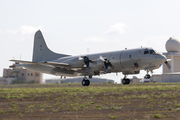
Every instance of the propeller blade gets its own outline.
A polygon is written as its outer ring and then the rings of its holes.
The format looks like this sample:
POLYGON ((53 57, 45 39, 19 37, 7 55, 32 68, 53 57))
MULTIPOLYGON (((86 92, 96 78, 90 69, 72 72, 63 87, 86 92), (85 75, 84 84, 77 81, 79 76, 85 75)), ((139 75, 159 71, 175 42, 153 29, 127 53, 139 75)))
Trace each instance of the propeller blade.
POLYGON ((112 67, 110 68, 114 69, 114 67, 109 60, 105 60, 104 63, 105 68, 104 73, 105 75, 107 73, 108 67, 112 67))
POLYGON ((104 58, 100 55, 99 59, 103 61, 104 62, 104 66, 105 70, 104 68, 104 74, 106 74, 108 70, 108 67, 112 67, 110 68, 114 69, 114 67, 111 63, 110 61, 111 55, 111 54, 110 52, 109 59, 104 58))
POLYGON ((105 69, 104 70, 104 74, 108 73, 107 72, 107 70, 109 66, 109 64, 107 60, 105 60, 104 63, 105 69))
POLYGON ((105 59, 100 55, 99 59, 103 61, 105 61, 105 59))
POLYGON ((111 63, 110 61, 110 66, 113 70, 114 68, 114 67, 111 63))
POLYGON ((84 56, 83 60, 84 58, 84 62, 86 66, 86 72, 89 72, 89 63, 93 63, 93 61, 89 60, 89 57, 85 56, 84 56))
POLYGON ((83 58, 81 57, 79 57, 79 60, 83 60, 83 58))
POLYGON ((170 59, 165 60, 168 62, 172 60, 170 59))
POLYGON ((171 69, 171 67, 169 63, 167 62, 169 61, 165 61, 166 66, 170 69, 171 69))

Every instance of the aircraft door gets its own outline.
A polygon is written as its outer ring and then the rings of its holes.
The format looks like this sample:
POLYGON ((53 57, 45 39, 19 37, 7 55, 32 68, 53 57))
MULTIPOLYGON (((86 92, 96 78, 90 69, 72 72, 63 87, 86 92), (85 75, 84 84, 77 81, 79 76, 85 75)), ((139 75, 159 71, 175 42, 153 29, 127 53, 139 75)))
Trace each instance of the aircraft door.
POLYGON ((140 68, 141 64, 141 59, 143 52, 144 51, 140 50, 138 52, 137 50, 137 55, 138 57, 136 63, 137 61, 140 68))
POLYGON ((132 66, 131 66, 133 70, 135 70, 139 68, 140 54, 142 53, 139 51, 134 51, 133 53, 132 51, 132 56, 131 63, 132 61, 132 66))
POLYGON ((120 64, 121 64, 123 69, 125 70, 123 71, 128 71, 133 69, 134 67, 134 61, 136 61, 136 57, 134 56, 136 56, 134 51, 129 51, 131 52, 125 51, 124 50, 121 54, 121 55, 120 59, 121 57, 120 64))

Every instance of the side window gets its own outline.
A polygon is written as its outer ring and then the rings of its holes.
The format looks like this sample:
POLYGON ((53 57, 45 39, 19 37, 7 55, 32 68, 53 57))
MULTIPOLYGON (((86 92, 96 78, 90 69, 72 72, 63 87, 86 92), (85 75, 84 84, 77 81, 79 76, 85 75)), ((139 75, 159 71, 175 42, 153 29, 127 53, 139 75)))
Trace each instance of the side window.
POLYGON ((36 77, 40 76, 38 75, 40 74, 36 73, 36 77))

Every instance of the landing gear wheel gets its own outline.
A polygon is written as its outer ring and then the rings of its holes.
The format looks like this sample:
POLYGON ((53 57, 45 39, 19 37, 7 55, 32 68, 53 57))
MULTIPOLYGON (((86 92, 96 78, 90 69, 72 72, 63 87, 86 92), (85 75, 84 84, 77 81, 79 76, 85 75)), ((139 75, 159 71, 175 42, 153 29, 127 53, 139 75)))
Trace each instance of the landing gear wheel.
POLYGON ((148 74, 146 74, 144 78, 149 79, 150 79, 151 76, 148 74))
POLYGON ((90 85, 90 81, 88 80, 82 80, 82 82, 81 82, 83 86, 89 86, 90 85))
POLYGON ((86 82, 86 86, 89 86, 90 85, 90 81, 89 80, 85 80, 86 82))
POLYGON ((124 85, 127 84, 131 83, 130 82, 130 80, 128 79, 123 79, 122 82, 124 85))
POLYGON ((126 83, 126 79, 123 79, 122 82, 125 86, 126 83))
POLYGON ((126 83, 129 84, 130 82, 130 80, 128 79, 126 79, 126 83))
POLYGON ((86 86, 86 80, 82 80, 82 82, 81 82, 83 86, 86 86))

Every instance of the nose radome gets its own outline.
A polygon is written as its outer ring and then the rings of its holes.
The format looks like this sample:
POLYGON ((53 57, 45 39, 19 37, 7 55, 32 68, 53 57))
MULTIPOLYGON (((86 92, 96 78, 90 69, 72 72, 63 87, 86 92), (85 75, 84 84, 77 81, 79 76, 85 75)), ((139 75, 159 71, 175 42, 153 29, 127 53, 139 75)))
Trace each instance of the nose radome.
POLYGON ((160 55, 159 58, 162 62, 165 62, 167 60, 166 56, 162 55, 160 55))

